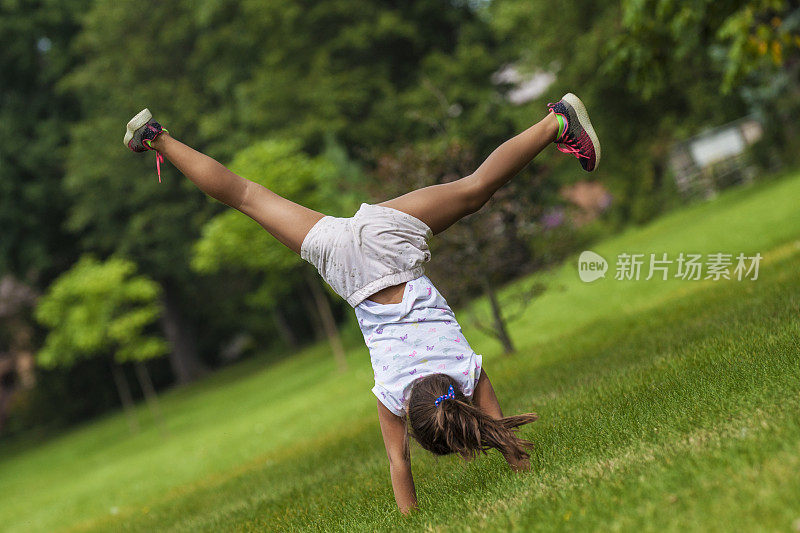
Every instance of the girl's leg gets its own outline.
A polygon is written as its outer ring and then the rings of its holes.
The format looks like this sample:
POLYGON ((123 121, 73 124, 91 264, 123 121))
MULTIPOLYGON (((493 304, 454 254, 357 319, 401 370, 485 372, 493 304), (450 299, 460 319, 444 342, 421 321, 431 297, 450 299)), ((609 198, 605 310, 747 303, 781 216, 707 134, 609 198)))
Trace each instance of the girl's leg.
POLYGON ((299 254, 302 243, 307 233, 324 215, 320 213, 290 201, 260 185, 237 175, 212 158, 201 153, 173 138, 165 132, 157 136, 151 143, 152 148, 160 152, 205 193, 251 217, 287 247, 299 254))
POLYGON ((480 166, 473 174, 453 182, 435 185, 416 190, 391 200, 379 204, 405 212, 425 222, 435 234, 444 230, 463 217, 479 210, 499 188, 512 178, 549 144, 555 141, 558 131, 559 125, 554 113, 549 113, 544 119, 498 147, 480 166))

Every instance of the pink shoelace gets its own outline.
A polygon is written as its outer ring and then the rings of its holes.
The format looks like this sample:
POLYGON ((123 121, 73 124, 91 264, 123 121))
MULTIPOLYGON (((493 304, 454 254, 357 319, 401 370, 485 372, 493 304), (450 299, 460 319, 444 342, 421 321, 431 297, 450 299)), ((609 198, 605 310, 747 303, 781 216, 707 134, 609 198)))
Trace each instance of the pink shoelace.
POLYGON ((159 183, 161 183, 161 164, 164 160, 163 156, 160 152, 156 150, 156 160, 157 172, 159 183))
POLYGON ((576 157, 589 159, 589 156, 580 152, 580 148, 569 144, 563 143, 557 143, 557 149, 563 153, 575 155, 576 157))
MULTIPOLYGON (((142 140, 142 144, 146 146, 151 150, 156 151, 156 163, 158 179, 159 183, 161 183, 161 163, 165 160, 163 155, 156 149, 152 148, 151 144, 152 140, 148 139, 142 140)), ((162 127, 161 131, 158 131, 149 124, 147 124, 148 128, 158 133, 167 132, 169 131, 162 127)))

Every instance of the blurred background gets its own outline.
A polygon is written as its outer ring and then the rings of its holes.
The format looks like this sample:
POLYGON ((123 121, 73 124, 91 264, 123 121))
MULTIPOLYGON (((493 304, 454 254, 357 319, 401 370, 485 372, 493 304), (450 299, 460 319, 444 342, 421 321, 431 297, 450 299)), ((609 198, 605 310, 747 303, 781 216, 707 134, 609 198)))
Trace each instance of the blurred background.
MULTIPOLYGON (((536 2, 529 0, 374 1, 361 0, 156 2, 5 0, 0 2, 0 131, 0 438, 36 434, 44 437, 80 422, 146 400, 156 414, 158 393, 196 380, 240 359, 261 358, 265 364, 290 355, 303 346, 323 339, 342 369, 346 368, 341 327, 354 321, 349 307, 328 289, 315 271, 244 216, 204 197, 169 164, 159 185, 152 154, 133 154, 121 144, 126 122, 145 106, 178 138, 288 198, 333 216, 351 216, 361 202, 379 202, 414 188, 468 175, 498 144, 545 116, 545 105, 571 90, 585 101, 602 141, 604 156, 598 172, 588 175, 555 150, 546 151, 483 211, 434 240, 429 273, 453 306, 484 295, 493 306, 487 330, 507 352, 515 349, 494 293, 505 281, 558 263, 602 238, 686 204, 708 200, 724 189, 768 177, 800 162, 800 5, 795 1, 659 0, 536 2)), ((535 287, 519 303, 526 306, 543 288, 535 287)))

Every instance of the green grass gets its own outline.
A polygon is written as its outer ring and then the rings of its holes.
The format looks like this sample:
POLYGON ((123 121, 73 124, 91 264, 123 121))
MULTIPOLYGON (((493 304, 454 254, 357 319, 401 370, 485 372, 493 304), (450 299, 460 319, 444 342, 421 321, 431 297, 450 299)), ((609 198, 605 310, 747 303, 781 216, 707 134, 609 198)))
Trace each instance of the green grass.
POLYGON ((461 319, 473 347, 484 355, 484 362, 506 413, 535 410, 542 418, 521 433, 536 442, 532 473, 513 475, 496 452, 467 464, 454 457, 436 458, 414 445, 412 459, 421 511, 405 518, 396 512, 377 420, 368 354, 358 341, 355 323, 347 325, 349 373, 339 375, 323 346, 315 346, 269 367, 250 360, 161 398, 170 435, 160 435, 142 407, 138 414, 148 429, 131 436, 122 415, 110 416, 28 449, 0 449, 0 529, 12 531, 203 530, 272 530, 276 529, 481 531, 486 530, 791 530, 800 518, 800 252, 800 176, 792 176, 725 194, 713 202, 692 206, 592 247, 611 262, 620 252, 760 252, 765 256, 757 282, 615 281, 613 275, 591 284, 580 283, 574 263, 505 288, 507 299, 537 279, 550 287, 510 328, 519 351, 511 357, 500 354, 497 345, 461 319))

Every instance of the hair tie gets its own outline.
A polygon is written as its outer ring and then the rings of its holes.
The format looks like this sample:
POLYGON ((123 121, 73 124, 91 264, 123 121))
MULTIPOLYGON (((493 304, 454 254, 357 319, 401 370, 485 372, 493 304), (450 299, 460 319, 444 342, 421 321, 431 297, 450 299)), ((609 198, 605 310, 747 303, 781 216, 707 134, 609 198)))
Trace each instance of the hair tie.
POLYGON ((455 397, 454 390, 452 385, 450 385, 447 394, 440 396, 435 400, 434 405, 437 406, 444 400, 447 399, 455 399, 455 397))

